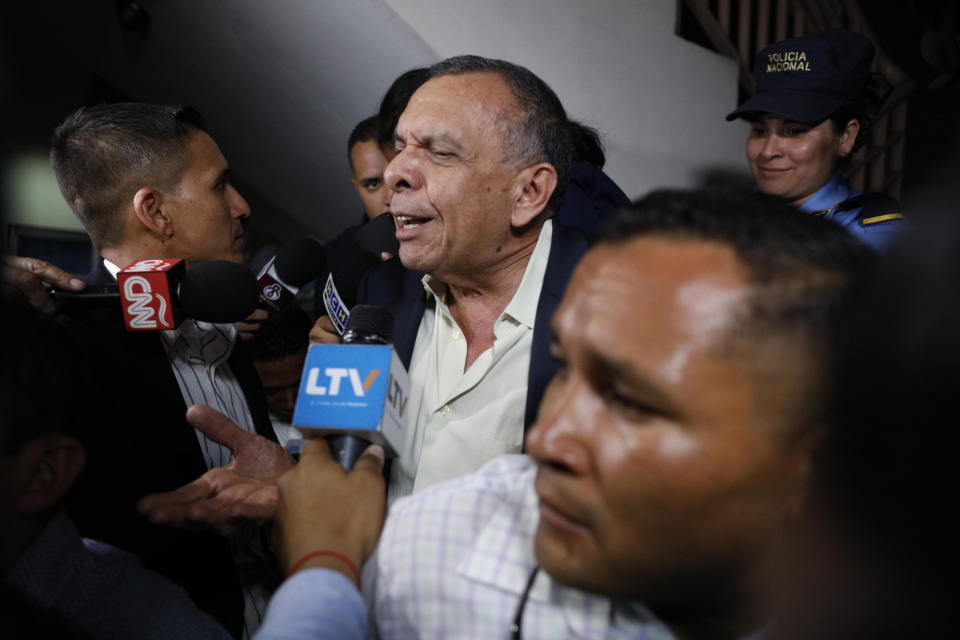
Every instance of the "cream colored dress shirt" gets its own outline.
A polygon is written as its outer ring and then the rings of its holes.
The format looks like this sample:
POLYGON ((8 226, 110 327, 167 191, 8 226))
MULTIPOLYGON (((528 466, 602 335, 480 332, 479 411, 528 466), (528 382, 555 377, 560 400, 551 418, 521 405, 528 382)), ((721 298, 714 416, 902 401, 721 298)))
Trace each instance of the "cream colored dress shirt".
POLYGON ((428 300, 419 327, 410 365, 411 389, 404 443, 398 460, 394 462, 390 486, 390 501, 437 483, 475 471, 497 455, 521 451, 530 355, 535 317, 551 246, 552 222, 548 220, 543 226, 517 291, 494 324, 495 343, 464 370, 467 351, 466 342, 446 303, 447 286, 435 279, 425 275, 423 282, 428 300))

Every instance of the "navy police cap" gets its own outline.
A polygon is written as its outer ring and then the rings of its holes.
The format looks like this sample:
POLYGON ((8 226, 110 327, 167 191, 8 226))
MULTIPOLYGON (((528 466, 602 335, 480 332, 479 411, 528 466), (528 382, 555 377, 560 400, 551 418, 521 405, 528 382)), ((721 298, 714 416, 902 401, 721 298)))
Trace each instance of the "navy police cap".
POLYGON ((842 29, 833 29, 820 33, 780 41, 767 46, 757 56, 755 64, 756 94, 727 116, 727 121, 756 112, 776 114, 790 120, 807 123, 820 122, 837 110, 844 99, 861 99, 865 96, 874 50, 872 43, 861 35, 842 29))

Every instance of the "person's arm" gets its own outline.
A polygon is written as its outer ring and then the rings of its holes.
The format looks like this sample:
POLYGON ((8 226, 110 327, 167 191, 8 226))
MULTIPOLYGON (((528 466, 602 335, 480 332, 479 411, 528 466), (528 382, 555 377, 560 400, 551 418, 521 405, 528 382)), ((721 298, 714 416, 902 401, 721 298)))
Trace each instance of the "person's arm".
POLYGON ((275 528, 280 566, 292 574, 272 598, 265 621, 256 636, 257 640, 308 639, 363 639, 367 633, 367 616, 360 592, 360 568, 376 547, 385 516, 385 488, 382 472, 384 453, 378 445, 370 446, 360 457, 351 471, 347 472, 332 458, 324 439, 310 439, 304 445, 299 463, 279 479, 279 498, 275 528))
POLYGON ((361 640, 367 637, 368 626, 367 615, 363 600, 350 578, 337 571, 330 569, 311 568, 297 572, 282 585, 272 597, 263 622, 255 636, 254 640, 361 640))

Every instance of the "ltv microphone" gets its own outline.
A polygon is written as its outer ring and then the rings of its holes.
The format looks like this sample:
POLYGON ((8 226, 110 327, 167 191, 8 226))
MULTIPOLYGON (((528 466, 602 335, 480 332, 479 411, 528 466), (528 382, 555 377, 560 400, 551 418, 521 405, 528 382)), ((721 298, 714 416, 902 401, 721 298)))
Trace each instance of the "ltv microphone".
POLYGON ((214 323, 230 323, 245 319, 257 306, 257 281, 252 272, 244 265, 227 261, 212 260, 198 263, 187 269, 182 259, 149 259, 138 261, 117 273, 117 284, 91 286, 82 291, 75 292, 53 289, 49 292, 56 310, 68 313, 73 309, 120 306, 126 327, 130 331, 175 329, 187 318, 214 323))
POLYGON ((284 245, 273 258, 271 258, 263 268, 257 278, 260 301, 275 310, 281 310, 292 305, 297 294, 302 287, 319 276, 326 264, 326 255, 323 246, 316 240, 309 238, 300 238, 284 245))
POLYGON ((292 424, 306 437, 327 436, 329 441, 332 455, 347 470, 351 469, 363 450, 371 443, 383 445, 388 457, 396 457, 403 443, 403 428, 409 392, 409 375, 390 344, 392 337, 392 315, 383 308, 367 305, 357 305, 350 314, 350 320, 340 345, 313 344, 308 349, 292 424))

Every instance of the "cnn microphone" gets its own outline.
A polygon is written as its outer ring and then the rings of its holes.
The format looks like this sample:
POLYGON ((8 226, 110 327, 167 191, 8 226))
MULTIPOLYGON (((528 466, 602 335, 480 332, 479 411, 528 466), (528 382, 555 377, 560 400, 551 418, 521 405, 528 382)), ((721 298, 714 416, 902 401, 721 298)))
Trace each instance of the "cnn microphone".
POLYGON ((259 274, 257 278, 260 301, 276 311, 291 306, 301 287, 312 281, 322 272, 326 264, 326 256, 323 246, 316 240, 309 238, 299 238, 284 245, 273 258, 268 261, 259 274))
POLYGON ((117 284, 91 286, 78 293, 51 288, 50 295, 56 310, 68 313, 72 310, 121 306, 126 328, 131 331, 175 329, 187 318, 214 323, 232 323, 246 318, 256 307, 258 298, 256 278, 246 266, 234 262, 214 260, 197 263, 188 269, 182 259, 149 259, 136 262, 117 273, 117 284))
POLYGON ((352 311, 340 345, 311 345, 308 350, 293 418, 293 425, 306 437, 324 436, 328 438, 332 455, 345 469, 350 470, 365 448, 371 443, 383 445, 387 456, 397 456, 403 442, 403 427, 409 392, 409 375, 391 345, 393 324, 392 315, 385 309, 369 305, 357 305, 352 311))

